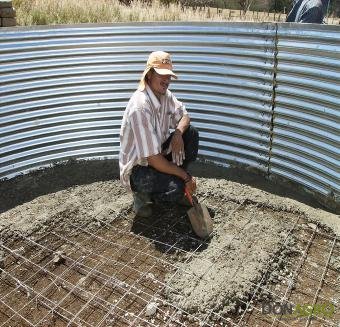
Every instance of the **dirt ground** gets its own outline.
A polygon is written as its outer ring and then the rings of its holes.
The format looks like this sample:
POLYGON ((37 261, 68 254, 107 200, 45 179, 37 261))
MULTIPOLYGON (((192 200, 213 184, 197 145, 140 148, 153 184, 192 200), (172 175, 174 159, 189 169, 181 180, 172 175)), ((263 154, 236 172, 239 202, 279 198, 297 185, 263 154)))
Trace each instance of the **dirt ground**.
POLYGON ((0 183, 1 202, 0 227, 1 235, 0 266, 3 270, 0 281, 0 326, 65 326, 69 323, 78 326, 231 326, 237 324, 244 326, 306 326, 306 320, 284 322, 281 316, 261 315, 261 302, 287 300, 293 303, 333 303, 335 311, 330 318, 316 316, 309 322, 309 326, 338 326, 340 299, 340 221, 338 216, 323 209, 311 194, 298 192, 287 185, 279 185, 252 172, 221 168, 198 164, 191 170, 198 178, 198 198, 207 205, 214 221, 214 232, 209 240, 200 240, 193 233, 184 207, 155 207, 153 216, 145 220, 135 216, 131 208, 132 198, 120 184, 117 178, 117 163, 112 161, 78 163, 72 162, 0 183))

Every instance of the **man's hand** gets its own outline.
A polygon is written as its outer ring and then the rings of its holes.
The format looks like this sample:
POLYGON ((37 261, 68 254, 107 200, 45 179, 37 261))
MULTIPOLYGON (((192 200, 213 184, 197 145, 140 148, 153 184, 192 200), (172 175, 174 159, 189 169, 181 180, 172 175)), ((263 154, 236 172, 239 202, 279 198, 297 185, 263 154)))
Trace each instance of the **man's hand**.
POLYGON ((182 165, 185 158, 184 144, 181 132, 177 129, 176 129, 172 137, 170 144, 171 144, 172 158, 173 163, 177 165, 177 166, 181 166, 182 165))
POLYGON ((166 159, 162 154, 156 154, 158 155, 151 156, 147 158, 148 162, 149 165, 159 171, 165 173, 176 176, 183 180, 185 186, 191 195, 192 194, 196 191, 196 179, 186 172, 183 168, 179 167, 166 159))
POLYGON ((185 186, 189 192, 191 194, 195 193, 196 189, 196 180, 195 178, 191 176, 190 180, 185 183, 185 186))

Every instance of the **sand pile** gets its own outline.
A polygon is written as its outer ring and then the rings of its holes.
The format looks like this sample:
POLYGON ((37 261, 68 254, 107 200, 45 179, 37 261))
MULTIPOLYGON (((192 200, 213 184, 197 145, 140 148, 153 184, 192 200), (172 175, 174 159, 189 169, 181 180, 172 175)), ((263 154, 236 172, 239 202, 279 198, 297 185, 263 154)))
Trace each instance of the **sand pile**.
POLYGON ((120 216, 127 210, 131 209, 132 196, 126 192, 125 188, 121 186, 119 180, 107 182, 98 182, 87 185, 74 186, 61 191, 40 196, 32 200, 0 214, 0 232, 7 234, 15 232, 25 235, 39 230, 42 234, 47 229, 56 226, 61 229, 63 225, 68 226, 69 221, 80 226, 95 221, 102 220, 108 223, 120 216))

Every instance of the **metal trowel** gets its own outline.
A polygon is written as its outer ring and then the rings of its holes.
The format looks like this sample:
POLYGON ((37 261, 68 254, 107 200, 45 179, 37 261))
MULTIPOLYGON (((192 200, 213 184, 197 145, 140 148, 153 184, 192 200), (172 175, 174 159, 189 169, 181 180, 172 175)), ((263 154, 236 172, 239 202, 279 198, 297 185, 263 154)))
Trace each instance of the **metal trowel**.
POLYGON ((189 201, 193 207, 188 210, 187 213, 189 217, 192 227, 196 235, 202 238, 207 238, 212 233, 213 229, 213 223, 207 208, 204 204, 200 204, 195 196, 192 196, 189 191, 185 187, 185 194, 189 201))

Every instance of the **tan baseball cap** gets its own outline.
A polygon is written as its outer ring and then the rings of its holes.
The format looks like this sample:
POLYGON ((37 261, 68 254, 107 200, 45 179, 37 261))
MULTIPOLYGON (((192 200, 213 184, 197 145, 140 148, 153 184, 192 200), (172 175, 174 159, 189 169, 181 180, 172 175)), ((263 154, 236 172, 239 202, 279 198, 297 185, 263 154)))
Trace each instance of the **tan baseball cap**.
POLYGON ((155 51, 150 54, 147 63, 147 65, 142 75, 139 85, 138 89, 142 92, 145 88, 145 77, 146 75, 150 70, 152 67, 158 74, 163 75, 170 75, 176 79, 178 79, 177 78, 176 74, 172 71, 173 69, 172 63, 171 59, 170 54, 162 51, 155 51))

